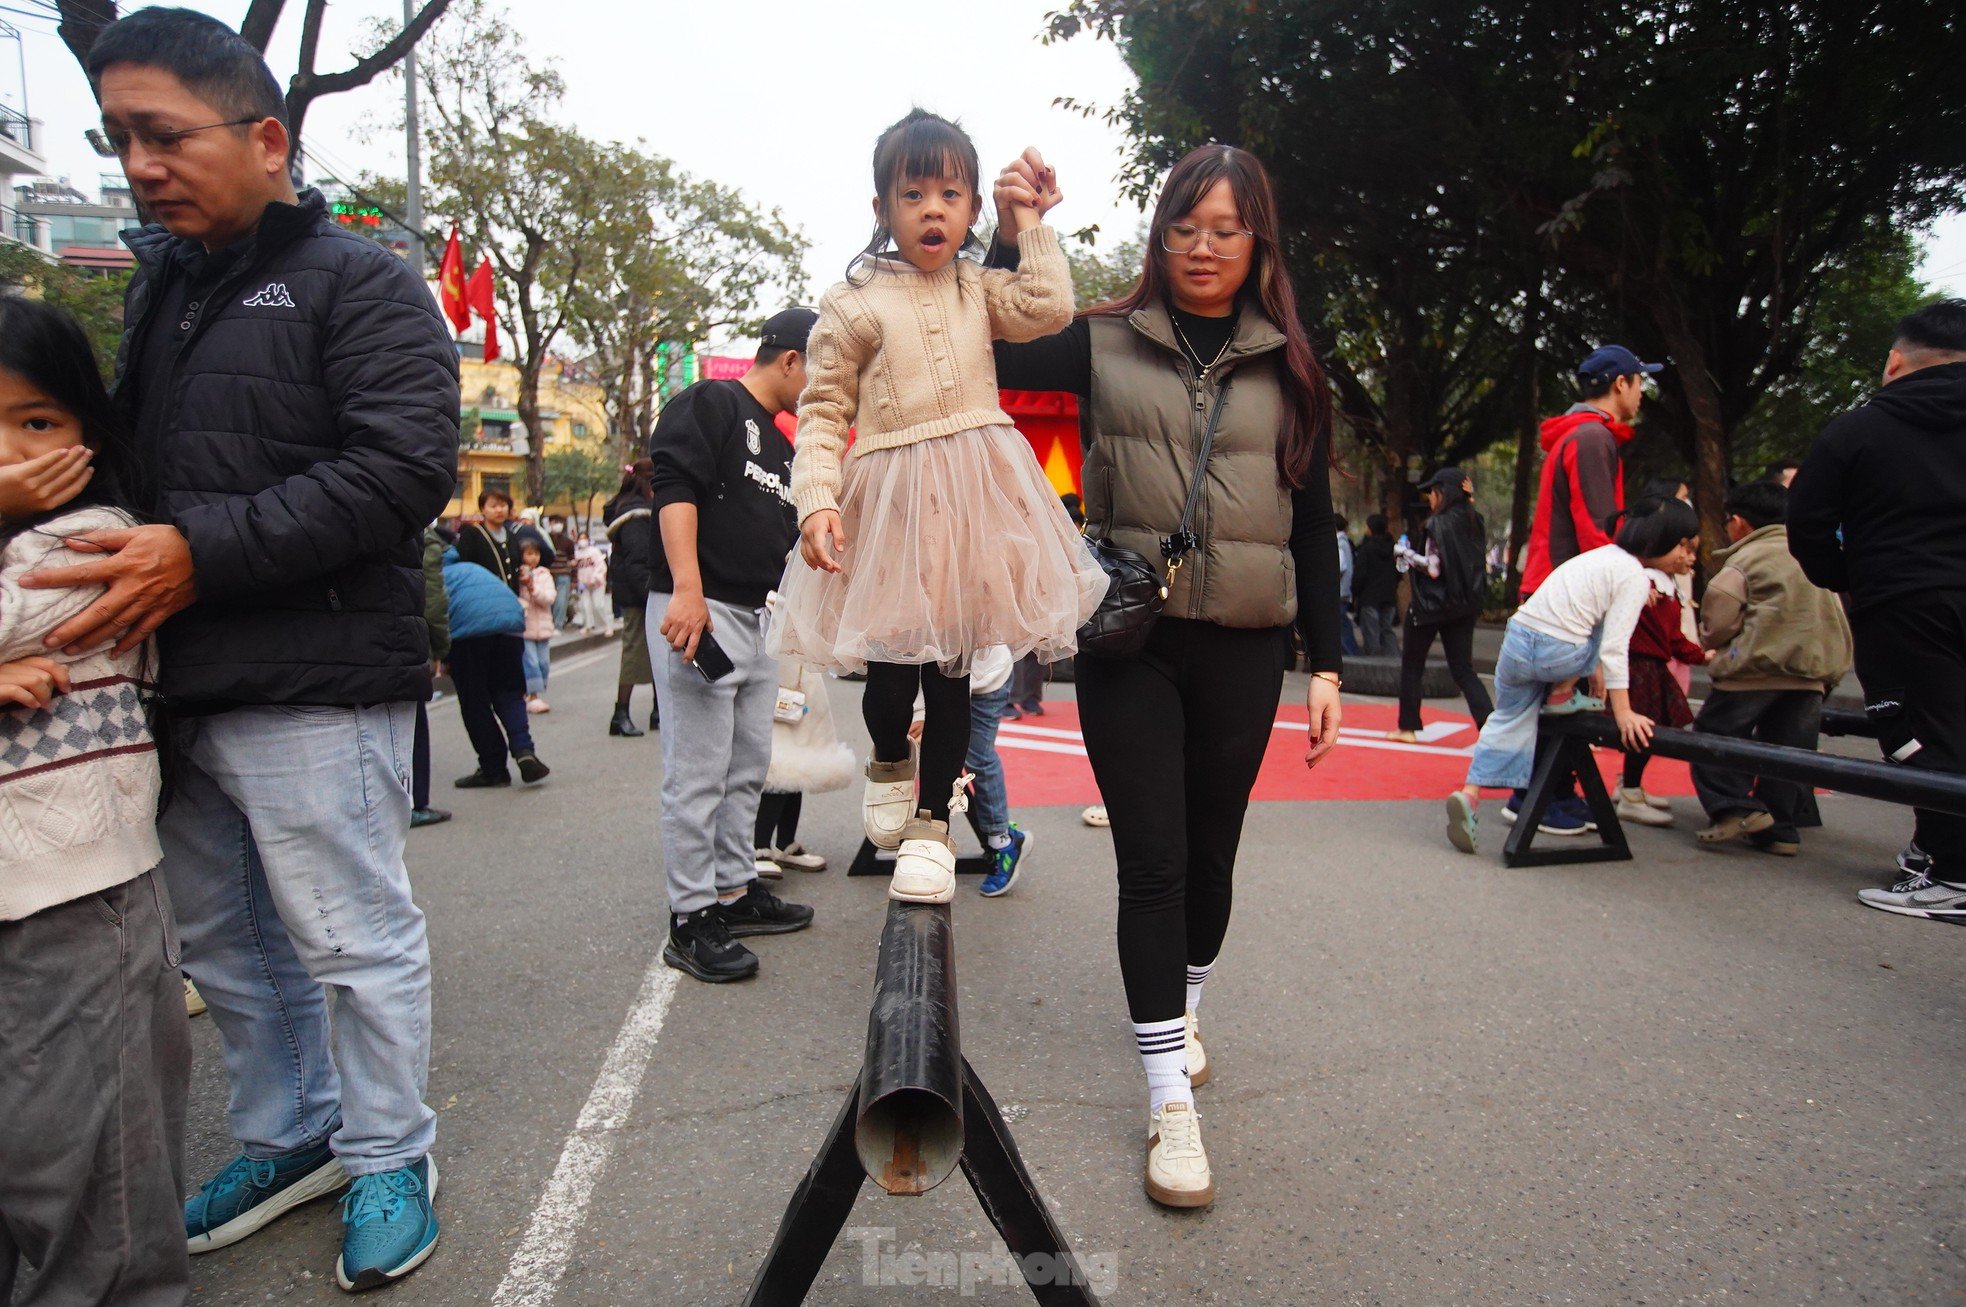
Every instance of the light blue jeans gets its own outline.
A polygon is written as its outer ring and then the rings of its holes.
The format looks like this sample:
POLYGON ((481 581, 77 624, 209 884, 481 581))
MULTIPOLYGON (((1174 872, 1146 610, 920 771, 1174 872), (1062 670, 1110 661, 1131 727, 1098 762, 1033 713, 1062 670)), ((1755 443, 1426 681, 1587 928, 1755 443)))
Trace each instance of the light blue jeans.
POLYGON ((537 695, 543 693, 549 682, 551 658, 551 643, 550 639, 527 639, 523 641, 522 661, 527 695, 537 695))
POLYGON ((971 725, 966 767, 974 777, 974 804, 971 814, 976 828, 984 838, 1008 835, 1010 819, 1003 767, 996 743, 1001 718, 1010 700, 1011 689, 1008 682, 996 691, 971 698, 971 725))
POLYGON ((1541 706, 1552 684, 1589 675, 1598 666, 1602 624, 1597 627, 1586 644, 1574 644, 1509 621, 1495 670, 1495 708, 1482 728, 1472 756, 1466 783, 1486 787, 1524 789, 1531 782, 1541 706))
POLYGON ((164 872, 183 938, 183 964, 204 997, 220 1036, 230 1085, 229 1127, 248 1157, 269 1158, 327 1139, 349 1173, 359 1176, 404 1167, 429 1153, 435 1117, 424 1101, 431 1044, 430 967, 424 916, 413 900, 403 855, 408 826, 415 704, 359 706, 249 706, 177 722, 172 794, 159 819, 164 872), (328 990, 336 994, 330 1023, 328 990))

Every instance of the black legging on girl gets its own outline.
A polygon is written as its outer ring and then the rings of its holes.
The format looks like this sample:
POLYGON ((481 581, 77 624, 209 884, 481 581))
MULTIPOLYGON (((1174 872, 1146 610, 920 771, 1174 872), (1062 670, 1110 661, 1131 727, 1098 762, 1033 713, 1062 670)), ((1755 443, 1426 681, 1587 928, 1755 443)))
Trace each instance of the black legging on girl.
POLYGON ((935 820, 947 822, 953 789, 967 755, 970 730, 969 677, 948 677, 932 665, 868 663, 862 715, 872 740, 874 759, 884 762, 905 761, 909 752, 907 732, 912 720, 914 702, 918 689, 924 701, 925 715, 918 779, 919 805, 935 820))

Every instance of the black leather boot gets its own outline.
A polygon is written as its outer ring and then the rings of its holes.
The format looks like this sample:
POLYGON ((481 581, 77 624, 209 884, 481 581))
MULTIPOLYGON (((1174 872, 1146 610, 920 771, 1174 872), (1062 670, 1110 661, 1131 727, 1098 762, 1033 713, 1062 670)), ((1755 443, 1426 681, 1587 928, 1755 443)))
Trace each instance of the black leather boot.
POLYGON ((634 723, 629 706, 618 703, 615 707, 609 730, 611 736, 639 737, 646 733, 634 723))

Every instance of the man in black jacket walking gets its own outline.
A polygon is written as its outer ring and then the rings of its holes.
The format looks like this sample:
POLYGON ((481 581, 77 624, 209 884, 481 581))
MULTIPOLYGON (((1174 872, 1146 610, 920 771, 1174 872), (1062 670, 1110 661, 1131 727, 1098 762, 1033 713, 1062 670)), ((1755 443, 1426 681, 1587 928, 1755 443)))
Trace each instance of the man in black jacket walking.
MULTIPOLYGON (((1812 583, 1847 595, 1857 671, 1886 756, 1909 766, 1966 774, 1966 532, 1960 529, 1966 518, 1966 299, 1950 299, 1922 308, 1901 320, 1884 372, 1884 384, 1863 406, 1832 421, 1819 436, 1790 486, 1787 517, 1789 548, 1812 583)), ((1899 857, 1900 878, 1890 888, 1859 891, 1861 903, 1902 915, 1966 920, 1966 817, 1919 808, 1913 842, 1899 857)))
POLYGON ((404 866, 415 706, 432 688, 418 537, 453 492, 458 434, 457 352, 425 285, 388 249, 335 227, 318 192, 293 192, 283 94, 258 53, 220 22, 184 9, 147 8, 104 29, 87 62, 103 115, 98 148, 118 157, 152 225, 126 237, 139 269, 129 288, 117 394, 155 487, 151 524, 93 538, 109 557, 46 575, 43 585, 107 583, 106 593, 54 637, 75 646, 110 638, 129 648, 157 631, 162 692, 175 711, 173 794, 159 821, 166 879, 183 935, 183 959, 218 1025, 231 1086, 229 1123, 242 1152, 185 1204, 184 1231, 194 1254, 241 1240, 291 1208, 349 1184, 336 1277, 345 1290, 381 1285, 421 1264, 436 1243, 434 1115, 423 1101, 430 1048, 430 969, 425 930, 404 866))

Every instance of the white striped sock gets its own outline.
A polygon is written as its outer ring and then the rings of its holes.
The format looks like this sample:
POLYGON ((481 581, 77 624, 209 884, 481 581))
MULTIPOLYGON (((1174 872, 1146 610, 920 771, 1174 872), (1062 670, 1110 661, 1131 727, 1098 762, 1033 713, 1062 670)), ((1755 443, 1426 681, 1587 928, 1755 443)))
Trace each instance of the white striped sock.
POLYGON ((1131 1024, 1147 1077, 1150 1095, 1150 1112, 1158 1111, 1169 1101, 1181 1101, 1192 1105, 1194 1100, 1185 1060, 1185 1021, 1179 1017, 1171 1020, 1131 1024))
POLYGON ((1187 967, 1186 998, 1186 1007, 1189 1012, 1195 1012, 1198 1008, 1202 997, 1203 987, 1211 972, 1214 964, 1212 960, 1210 963, 1199 966, 1191 964, 1187 967))

